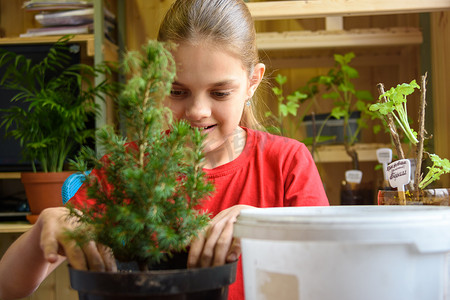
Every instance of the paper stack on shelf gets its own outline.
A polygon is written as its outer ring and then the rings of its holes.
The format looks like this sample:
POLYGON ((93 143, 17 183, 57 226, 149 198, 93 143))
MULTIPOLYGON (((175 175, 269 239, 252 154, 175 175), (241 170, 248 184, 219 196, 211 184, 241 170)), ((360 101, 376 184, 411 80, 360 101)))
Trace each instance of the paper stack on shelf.
MULTIPOLYGON (((82 34, 93 33, 94 8, 91 1, 71 1, 65 0, 43 1, 35 1, 31 0, 24 3, 25 10, 38 11, 42 11, 34 16, 36 20, 44 27, 38 28, 28 29, 26 33, 19 35, 23 37, 46 36, 51 35, 82 34)), ((115 29, 115 16, 108 10, 104 7, 105 25, 105 35, 112 40, 112 33, 115 29)))
POLYGON ((83 1, 63 0, 44 1, 36 0, 29 1, 24 1, 23 8, 28 11, 44 11, 59 10, 76 9, 80 9, 84 8, 93 7, 92 0, 83 1))

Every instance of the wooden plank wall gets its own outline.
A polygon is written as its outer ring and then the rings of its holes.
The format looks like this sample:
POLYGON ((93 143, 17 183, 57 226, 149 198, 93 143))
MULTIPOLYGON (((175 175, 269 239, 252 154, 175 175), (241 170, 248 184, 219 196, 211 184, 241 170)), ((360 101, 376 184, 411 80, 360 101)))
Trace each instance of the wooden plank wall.
POLYGON ((27 28, 39 27, 33 16, 35 13, 24 11, 26 10, 22 9, 23 1, 0 0, 0 29, 1 27, 0 37, 19 37, 20 34, 26 32, 27 28), (15 26, 11 26, 12 23, 15 26))
POLYGON ((127 22, 126 31, 126 45, 129 50, 139 50, 143 44, 145 44, 148 39, 155 39, 161 22, 166 12, 174 1, 175 0, 160 0, 156 1, 136 0, 131 1, 126 1, 126 18, 127 22))
MULTIPOLYGON (((435 151, 440 157, 445 157, 450 159, 450 137, 448 132, 450 128, 450 83, 449 85, 450 76, 450 11, 431 13, 431 51, 432 49, 433 84, 432 88, 433 92, 433 103, 434 125, 435 130, 433 139, 434 143, 435 151)), ((441 183, 443 187, 450 187, 450 175, 441 176, 441 183)))

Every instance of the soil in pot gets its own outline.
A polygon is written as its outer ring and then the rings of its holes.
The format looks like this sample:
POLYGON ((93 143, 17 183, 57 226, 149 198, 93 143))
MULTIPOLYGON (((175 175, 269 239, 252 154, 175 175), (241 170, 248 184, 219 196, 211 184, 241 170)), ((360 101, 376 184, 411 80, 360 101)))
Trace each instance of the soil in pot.
POLYGON ((72 289, 73 288, 78 291, 80 300, 136 300, 141 299, 164 300, 226 300, 228 297, 228 286, 235 281, 236 274, 237 262, 231 263, 221 266, 206 268, 186 269, 186 258, 183 254, 181 257, 175 257, 176 263, 171 262, 165 262, 156 266, 152 266, 152 270, 147 272, 130 271, 130 264, 119 264, 120 272, 103 272, 81 271, 69 268, 72 289))
POLYGON ((450 200, 450 188, 439 188, 435 189, 427 189, 416 192, 406 191, 404 194, 404 198, 396 191, 390 191, 382 190, 378 191, 378 205, 426 205, 445 206, 449 206, 450 200))

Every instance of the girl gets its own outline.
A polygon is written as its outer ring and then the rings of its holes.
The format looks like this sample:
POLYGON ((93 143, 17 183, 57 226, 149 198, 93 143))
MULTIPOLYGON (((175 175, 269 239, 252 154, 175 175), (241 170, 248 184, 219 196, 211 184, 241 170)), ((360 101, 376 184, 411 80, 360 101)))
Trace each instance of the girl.
MULTIPOLYGON (((205 207, 213 216, 211 224, 191 243, 187 266, 192 268, 219 265, 236 260, 240 255, 239 241, 233 238, 233 225, 242 209, 254 207, 329 205, 315 165, 307 148, 300 142, 255 130, 258 124, 253 114, 254 102, 253 96, 264 75, 265 67, 258 59, 258 53, 255 41, 255 30, 251 16, 244 2, 240 0, 176 0, 161 25, 158 40, 175 42, 178 46, 173 52, 177 68, 176 78, 166 102, 176 118, 187 120, 192 126, 201 128, 207 136, 205 143, 205 172, 216 188, 211 200, 205 202, 205 207)), ((114 260, 104 247, 92 243, 80 249, 71 241, 63 238, 63 231, 74 226, 64 218, 68 211, 64 208, 51 208, 42 212, 36 224, 13 244, 4 256, 0 264, 0 278, 8 277, 8 282, 0 282, 0 299, 11 299, 26 296, 34 291, 48 274, 67 257, 74 268, 98 270, 115 270, 114 260), (10 269, 18 270, 12 275, 10 269)), ((229 287, 229 299, 244 299, 242 268, 239 262, 236 282, 229 287)), ((75 203, 86 200, 83 193, 79 192, 70 200, 75 203)))

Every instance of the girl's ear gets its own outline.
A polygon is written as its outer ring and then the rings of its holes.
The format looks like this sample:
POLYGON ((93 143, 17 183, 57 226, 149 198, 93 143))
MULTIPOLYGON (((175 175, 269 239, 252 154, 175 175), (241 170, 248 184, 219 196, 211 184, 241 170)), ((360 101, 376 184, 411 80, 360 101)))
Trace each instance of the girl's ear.
POLYGON ((258 63, 254 68, 253 72, 250 78, 249 95, 250 99, 254 94, 255 92, 262 80, 265 72, 265 65, 262 63, 258 63))

